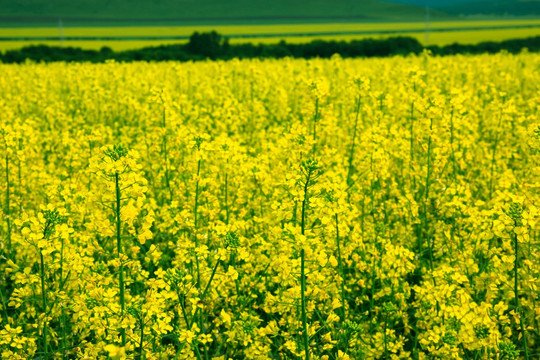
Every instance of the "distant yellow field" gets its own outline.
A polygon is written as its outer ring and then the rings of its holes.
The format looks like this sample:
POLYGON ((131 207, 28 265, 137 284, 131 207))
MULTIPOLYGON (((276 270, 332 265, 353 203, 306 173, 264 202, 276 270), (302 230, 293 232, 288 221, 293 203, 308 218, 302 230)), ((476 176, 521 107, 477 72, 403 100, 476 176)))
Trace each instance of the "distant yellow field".
MULTIPOLYGON (((232 38, 230 43, 274 43, 284 40, 293 43, 307 42, 315 39, 332 40, 347 40, 369 38, 382 38, 401 35, 417 38, 420 42, 425 43, 425 22, 411 22, 407 23, 374 23, 263 25, 209 26, 147 27, 63 27, 62 37, 124 37, 189 36, 195 31, 203 32, 215 30, 222 34, 232 36, 247 35, 270 35, 270 37, 256 37, 232 38), (368 34, 337 34, 351 32, 373 32, 368 34), (294 36, 303 33, 310 36, 294 36)), ((444 45, 456 42, 467 44, 472 44, 484 41, 496 41, 540 35, 540 20, 464 21, 442 22, 434 22, 430 24, 429 45, 444 45), (501 27, 512 27, 516 28, 499 29, 501 27)), ((0 41, 0 50, 16 49, 32 44, 44 44, 54 46, 69 46, 96 49, 107 46, 115 50, 122 50, 169 44, 185 43, 187 40, 162 40, 158 39, 130 40, 65 40, 61 44, 60 40, 28 40, 23 39, 14 41, 0 41)), ((60 38, 60 30, 56 28, 0 28, 0 38, 56 37, 60 38)))
MULTIPOLYGON (((540 28, 535 28, 531 29, 516 29, 494 30, 478 30, 462 31, 440 32, 429 32, 428 45, 437 45, 441 46, 451 44, 455 42, 466 44, 474 44, 485 41, 499 41, 536 36, 540 36, 540 28)), ((276 37, 257 39, 232 39, 230 43, 244 43, 248 42, 263 43, 276 43, 283 39, 290 43, 299 43, 311 41, 315 39, 345 41, 368 38, 382 39, 394 36, 408 36, 416 38, 424 45, 425 39, 425 33, 417 33, 419 32, 405 33, 393 34, 353 35, 314 36, 310 37, 303 36, 282 38, 283 37, 276 37)))
MULTIPOLYGON (((79 36, 101 36, 105 37, 126 36, 189 36, 195 31, 204 32, 215 30, 220 33, 226 35, 253 34, 277 34, 300 33, 346 32, 361 31, 385 31, 408 30, 422 30, 426 27, 424 22, 404 22, 400 23, 354 23, 314 24, 266 25, 189 26, 167 27, 160 26, 142 27, 64 27, 62 31, 64 36, 68 37, 79 36)), ((430 27, 434 29, 454 29, 476 27, 531 26, 540 26, 540 19, 536 20, 460 21, 444 22, 430 22, 430 27)), ((41 36, 46 37, 59 36, 59 29, 55 26, 45 28, 0 28, 0 37, 30 37, 41 36)))

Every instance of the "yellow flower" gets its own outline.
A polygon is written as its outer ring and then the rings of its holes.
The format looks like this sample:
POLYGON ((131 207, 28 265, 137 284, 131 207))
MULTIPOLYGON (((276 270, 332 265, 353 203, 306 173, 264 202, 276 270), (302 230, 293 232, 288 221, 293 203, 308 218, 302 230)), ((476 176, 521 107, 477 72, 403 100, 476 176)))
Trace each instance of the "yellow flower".
POLYGON ((111 344, 105 346, 105 351, 107 351, 111 359, 116 360, 127 359, 126 355, 125 350, 123 347, 111 344))

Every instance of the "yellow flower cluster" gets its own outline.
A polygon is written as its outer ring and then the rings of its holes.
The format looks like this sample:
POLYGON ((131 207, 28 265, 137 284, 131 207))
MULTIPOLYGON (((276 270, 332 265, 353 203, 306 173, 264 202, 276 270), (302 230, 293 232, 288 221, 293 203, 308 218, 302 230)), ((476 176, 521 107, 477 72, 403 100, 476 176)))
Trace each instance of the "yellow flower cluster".
POLYGON ((433 57, 428 54, 383 59, 269 60, 183 63, 27 64, 0 66, 0 359, 314 359, 532 359, 540 357, 540 210, 540 54, 433 57))

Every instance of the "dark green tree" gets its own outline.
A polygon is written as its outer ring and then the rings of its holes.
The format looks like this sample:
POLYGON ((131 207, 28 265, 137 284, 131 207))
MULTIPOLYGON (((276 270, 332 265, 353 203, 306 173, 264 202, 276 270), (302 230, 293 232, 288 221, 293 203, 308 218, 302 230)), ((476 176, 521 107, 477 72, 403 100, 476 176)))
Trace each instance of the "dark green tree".
POLYGON ((200 33, 196 32, 191 35, 189 42, 187 45, 187 51, 194 54, 213 59, 226 55, 229 47, 228 39, 219 34, 215 31, 204 33, 200 33))

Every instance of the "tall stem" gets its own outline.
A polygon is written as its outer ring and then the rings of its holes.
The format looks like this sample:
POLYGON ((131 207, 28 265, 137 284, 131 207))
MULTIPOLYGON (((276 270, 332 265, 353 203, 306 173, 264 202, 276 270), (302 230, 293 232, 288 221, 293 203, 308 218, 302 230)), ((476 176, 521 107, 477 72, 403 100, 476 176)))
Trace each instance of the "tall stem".
POLYGON ((355 122, 354 126, 351 147, 350 149, 349 160, 347 178, 347 186, 351 187, 352 183, 351 179, 352 177, 353 165, 355 146, 355 142, 357 134, 357 128, 361 103, 361 96, 358 96, 356 111, 355 122))
POLYGON ((427 161, 427 170, 425 187, 424 210, 423 214, 424 224, 424 237, 427 242, 429 255, 430 268, 433 272, 433 266, 432 245, 429 236, 428 210, 429 194, 429 188, 431 179, 431 161, 432 141, 431 132, 433 128, 433 119, 431 119, 430 126, 430 133, 428 138, 427 161))
POLYGON ((338 256, 338 267, 341 278, 341 291, 342 313, 342 321, 346 321, 345 295, 345 278, 343 269, 341 251, 340 244, 339 223, 338 219, 338 215, 336 212, 335 216, 336 234, 336 240, 338 256))
POLYGON ((516 312, 519 316, 520 322, 520 327, 523 338, 523 344, 525 359, 527 360, 529 359, 528 352, 527 335, 524 326, 524 321, 521 310, 519 300, 519 288, 518 277, 519 245, 517 236, 514 232, 513 237, 515 258, 514 265, 514 286, 515 304, 516 312))
POLYGON ((388 347, 387 332, 388 314, 387 310, 385 310, 385 314, 384 329, 384 358, 386 359, 390 358, 388 356, 388 347))
POLYGON ((228 175, 226 172, 225 177, 225 201, 226 219, 226 224, 229 224, 229 215, 228 196, 228 175))
POLYGON ((7 226, 7 244, 8 256, 11 256, 12 250, 11 230, 10 207, 10 185, 9 162, 9 156, 7 150, 7 145, 6 148, 5 162, 6 170, 5 176, 6 182, 6 197, 5 210, 7 226))
MULTIPOLYGON (((195 195, 194 214, 194 225, 196 232, 198 228, 198 217, 199 195, 199 179, 201 167, 201 161, 199 158, 197 165, 197 172, 196 191, 195 195)), ((195 255, 196 268, 197 272, 197 288, 201 287, 200 286, 200 270, 198 257, 199 256, 195 255)), ((195 244, 198 249, 199 244, 198 243, 198 234, 195 234, 195 244)))
POLYGON ((315 154, 316 150, 316 141, 317 137, 316 128, 319 115, 319 100, 317 97, 315 104, 315 112, 313 120, 313 139, 314 143, 313 144, 313 154, 315 154))
MULTIPOLYGON (((494 187, 494 172, 496 160, 496 153, 498 145, 499 139, 499 134, 497 133, 496 132, 494 142, 492 146, 492 152, 490 168, 489 194, 489 200, 492 200, 493 191, 494 187)), ((500 113, 497 129, 498 131, 501 127, 502 121, 502 112, 500 113)))
MULTIPOLYGON (((121 309, 121 317, 123 320, 125 308, 125 296, 124 273, 124 267, 121 254, 122 254, 121 233, 121 218, 120 214, 121 210, 121 192, 119 182, 119 176, 118 171, 115 175, 116 201, 116 205, 115 210, 116 214, 116 226, 117 248, 118 258, 120 259, 119 280, 120 301, 121 309)), ((125 329, 121 327, 122 346, 125 346, 126 342, 126 336, 125 329)))
POLYGON ((138 351, 138 360, 144 360, 144 349, 143 345, 144 337, 144 322, 142 318, 140 321, 140 341, 138 351))
POLYGON ((9 320, 7 312, 7 306, 3 293, 1 285, 0 287, 0 300, 2 305, 3 313, 2 311, 2 316, 5 322, 5 324, 9 324, 9 320))
POLYGON ((219 260, 217 260, 215 265, 213 269, 209 280, 208 281, 207 285, 204 290, 202 294, 200 299, 203 300, 204 300, 207 294, 210 289, 210 286, 213 280, 216 273, 217 269, 219 265, 219 260))
MULTIPOLYGON (((61 309, 61 318, 62 340, 62 359, 66 359, 67 342, 66 337, 66 316, 64 306, 62 302, 61 309)), ((60 265, 60 290, 62 290, 64 281, 63 271, 64 255, 64 240, 62 237, 61 242, 60 265)), ((69 273, 66 277, 66 280, 69 275, 69 273)))
POLYGON ((410 114, 410 167, 410 172, 411 180, 412 192, 414 195, 416 186, 416 181, 413 173, 414 169, 414 102, 411 103, 410 114))
POLYGON ((310 360, 309 345, 309 336, 307 326, 306 302, 305 299, 306 286, 305 271, 305 253, 303 247, 300 252, 301 260, 301 311, 303 331, 303 337, 305 356, 305 360, 310 360))
MULTIPOLYGON (((204 300, 210 289, 211 284, 215 276, 217 270, 219 266, 219 260, 217 260, 207 284, 200 298, 200 302, 204 300)), ((196 320, 198 322, 198 326, 201 331, 204 330, 202 322, 203 321, 202 316, 201 309, 197 308, 190 325, 188 325, 188 328, 191 329, 196 320)), ((185 320, 187 326, 187 319, 184 307, 182 307, 184 314, 185 320)), ((206 345, 204 345, 205 355, 207 352, 206 345)), ((198 352, 198 347, 196 349, 198 352)))
POLYGON ((302 235, 305 235, 306 218, 306 214, 308 199, 308 191, 310 178, 311 176, 311 172, 308 172, 306 180, 304 187, 304 198, 302 202, 301 223, 301 231, 302 235))
POLYGON ((199 158, 197 165, 197 172, 196 191, 195 195, 194 214, 194 225, 196 229, 198 226, 198 208, 199 202, 198 204, 199 196, 199 180, 201 165, 201 161, 199 158))
POLYGON ((454 111, 453 107, 451 112, 450 119, 450 143, 451 153, 453 168, 453 180, 455 181, 457 171, 457 167, 455 155, 454 146, 454 126, 453 121, 454 115, 454 111))
MULTIPOLYGON (((303 337, 305 356, 305 360, 309 360, 310 356, 309 351, 309 338, 307 326, 307 319, 306 306, 305 295, 306 289, 305 266, 305 252, 303 247, 300 252, 301 264, 301 312, 303 332, 303 337)), ((304 187, 304 198, 302 202, 301 229, 302 235, 305 235, 306 218, 306 214, 308 199, 308 194, 309 184, 311 176, 311 170, 308 170, 304 187)))
POLYGON ((43 254, 40 249, 40 272, 41 284, 42 296, 43 316, 44 314, 42 334, 43 344, 44 359, 48 359, 48 350, 47 335, 48 331, 47 324, 47 301, 45 285, 45 273, 44 258, 43 254))

